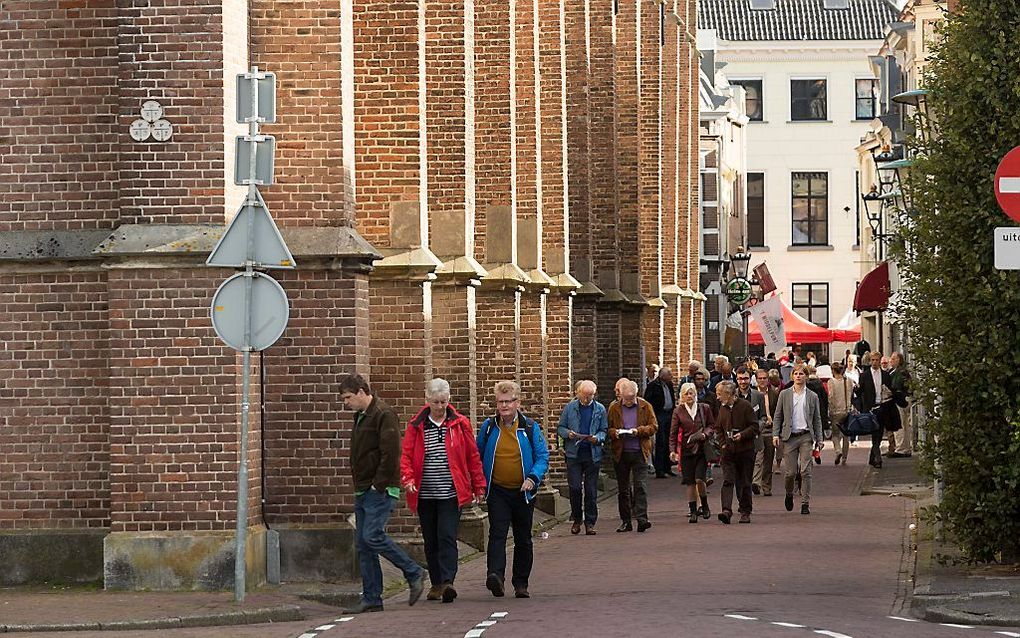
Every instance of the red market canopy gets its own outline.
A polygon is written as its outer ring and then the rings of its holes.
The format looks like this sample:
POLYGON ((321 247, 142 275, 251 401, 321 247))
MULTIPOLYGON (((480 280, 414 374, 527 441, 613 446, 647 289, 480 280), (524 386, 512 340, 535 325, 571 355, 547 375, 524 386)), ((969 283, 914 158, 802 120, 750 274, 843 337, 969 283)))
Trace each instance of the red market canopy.
MULTIPOLYGON (((833 331, 813 324, 796 313, 786 305, 784 300, 780 297, 786 339, 787 343, 830 343, 834 341, 833 331)), ((748 343, 754 345, 763 345, 764 341, 756 322, 751 317, 748 328, 748 343)))

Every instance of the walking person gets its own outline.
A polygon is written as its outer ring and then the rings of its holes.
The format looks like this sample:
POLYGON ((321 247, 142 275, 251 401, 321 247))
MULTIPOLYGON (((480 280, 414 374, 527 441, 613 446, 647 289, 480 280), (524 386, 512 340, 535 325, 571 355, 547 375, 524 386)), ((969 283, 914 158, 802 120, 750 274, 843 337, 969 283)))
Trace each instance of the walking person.
POLYGON ((473 429, 468 418, 460 414, 450 403, 450 384, 442 378, 436 378, 427 383, 425 395, 427 405, 408 423, 403 440, 401 460, 401 482, 405 491, 408 507, 418 514, 424 542, 424 548, 431 587, 425 598, 450 603, 458 596, 454 584, 458 568, 457 534, 462 507, 484 500, 486 483, 473 429))
POLYGON ((506 546, 507 536, 512 528, 514 539, 514 551, 511 582, 517 598, 530 598, 529 581, 533 563, 532 531, 535 495, 549 465, 549 450, 540 425, 520 410, 520 386, 514 381, 500 381, 493 387, 497 414, 486 419, 479 429, 476 442, 481 458, 487 486, 486 501, 490 524, 487 547, 487 571, 486 586, 495 597, 505 596, 506 546))
POLYGON ((888 456, 892 458, 912 457, 913 449, 913 430, 910 415, 910 405, 909 401, 910 393, 911 375, 905 364, 903 354, 895 351, 890 357, 890 371, 891 389, 900 414, 901 428, 894 432, 888 456))
POLYGON ((716 436, 722 450, 721 461, 723 472, 723 485, 721 491, 721 511, 718 515, 719 520, 725 524, 729 524, 733 514, 732 504, 735 488, 738 501, 739 523, 750 524, 753 504, 751 488, 755 456, 755 440, 759 433, 759 423, 750 402, 737 396, 737 386, 731 381, 722 380, 717 384, 716 391, 721 405, 715 429, 716 436))
POLYGON ((385 526, 399 497, 401 449, 399 423, 396 413, 380 399, 374 396, 367 381, 360 375, 354 374, 342 379, 339 388, 342 400, 347 408, 355 411, 355 423, 351 439, 350 462, 355 492, 355 510, 356 544, 363 584, 361 599, 355 607, 347 609, 344 613, 352 614, 383 611, 383 578, 379 558, 383 556, 402 572, 409 585, 409 605, 414 605, 423 593, 425 571, 386 535, 385 526))
POLYGON ((816 449, 820 450, 823 443, 821 414, 817 395, 806 387, 807 375, 803 365, 797 365, 791 375, 793 385, 780 393, 774 419, 774 443, 783 442, 785 457, 783 462, 784 480, 786 495, 784 504, 787 511, 792 511, 794 504, 793 494, 795 481, 799 471, 801 478, 801 514, 805 515, 810 514, 809 506, 811 489, 812 451, 816 449))
POLYGON ((706 404, 697 402, 697 389, 693 383, 686 383, 681 386, 678 406, 672 415, 669 440, 671 459, 680 463, 682 483, 685 487, 690 512, 689 523, 697 523, 700 516, 706 519, 710 516, 705 486, 707 471, 707 460, 705 452, 705 440, 715 438, 715 420, 711 408, 706 404))
POLYGON ((616 532, 629 532, 633 530, 633 519, 637 520, 637 532, 644 532, 652 526, 648 518, 646 476, 657 426, 655 415, 650 404, 637 396, 637 384, 628 379, 621 379, 616 386, 620 388, 620 398, 608 407, 608 433, 611 440, 618 484, 618 501, 621 523, 616 532))
MULTIPOLYGON (((882 353, 876 351, 869 354, 870 368, 861 372, 859 384, 853 400, 856 408, 859 412, 870 411, 881 406, 883 399, 883 388, 891 394, 892 379, 889 372, 881 368, 882 353)), ((881 444, 885 430, 879 425, 872 434, 872 446, 868 463, 877 468, 882 468, 881 444)))
POLYGON ((849 416, 852 405, 853 389, 853 382, 845 376, 845 370, 843 365, 839 362, 832 364, 833 378, 829 381, 827 390, 829 411, 831 426, 831 437, 836 455, 835 460, 835 465, 846 465, 849 450, 850 438, 842 431, 849 416))
POLYGON ((594 398, 597 391, 596 384, 588 379, 576 383, 575 394, 576 398, 567 404, 561 413, 557 435, 563 440, 571 507, 571 534, 579 534, 583 520, 586 535, 596 535, 595 526, 598 518, 597 491, 598 476, 603 454, 603 444, 608 433, 607 409, 594 398))
POLYGON ((644 394, 644 398, 652 407, 656 417, 657 427, 653 456, 653 462, 656 478, 663 478, 677 475, 672 471, 669 456, 670 449, 669 440, 669 433, 672 416, 676 402, 675 388, 672 382, 672 372, 667 366, 659 370, 657 378, 648 385, 644 394))
POLYGON ((759 369, 756 373, 756 377, 762 398, 762 404, 763 415, 759 421, 761 430, 759 438, 760 445, 756 453, 754 473, 752 483, 752 491, 756 494, 760 492, 763 496, 772 496, 773 473, 776 451, 773 435, 773 417, 779 393, 769 382, 769 370, 759 369))

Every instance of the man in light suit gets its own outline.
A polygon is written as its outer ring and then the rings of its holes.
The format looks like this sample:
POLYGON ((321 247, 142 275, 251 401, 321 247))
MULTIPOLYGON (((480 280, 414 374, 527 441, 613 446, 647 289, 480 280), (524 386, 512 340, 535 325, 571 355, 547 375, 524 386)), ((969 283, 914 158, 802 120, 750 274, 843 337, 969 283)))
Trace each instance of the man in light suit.
POLYGON ((794 503, 793 496, 795 478, 799 470, 802 478, 801 495, 801 514, 806 515, 810 513, 809 506, 811 487, 812 450, 822 450, 823 438, 821 412, 817 395, 806 387, 807 371, 803 365, 797 365, 791 375, 793 385, 780 393, 775 413, 773 426, 774 436, 773 443, 778 447, 779 441, 783 441, 785 452, 783 466, 786 492, 785 505, 787 511, 792 511, 794 503))
MULTIPOLYGON (((854 398, 854 407, 860 412, 867 412, 882 404, 883 387, 891 389, 893 384, 890 372, 881 368, 882 353, 877 351, 870 354, 870 368, 861 371, 854 398)), ((878 427, 872 434, 872 446, 869 463, 876 468, 882 468, 881 444, 884 434, 884 428, 878 427)))

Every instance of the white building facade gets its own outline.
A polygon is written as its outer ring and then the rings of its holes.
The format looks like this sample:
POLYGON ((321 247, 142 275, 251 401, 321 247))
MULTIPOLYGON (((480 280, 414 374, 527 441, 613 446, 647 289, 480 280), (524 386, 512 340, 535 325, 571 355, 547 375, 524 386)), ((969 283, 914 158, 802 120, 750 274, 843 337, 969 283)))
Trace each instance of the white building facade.
MULTIPOLYGON (((857 146, 879 112, 879 85, 867 60, 881 45, 888 25, 899 13, 886 0, 699 0, 699 28, 716 32, 717 58, 729 83, 745 87, 747 116, 746 232, 744 244, 753 255, 752 266, 765 261, 786 303, 807 320, 824 327, 835 327, 852 305, 861 270, 861 225, 857 146)), ((843 344, 834 344, 841 356, 843 344)))

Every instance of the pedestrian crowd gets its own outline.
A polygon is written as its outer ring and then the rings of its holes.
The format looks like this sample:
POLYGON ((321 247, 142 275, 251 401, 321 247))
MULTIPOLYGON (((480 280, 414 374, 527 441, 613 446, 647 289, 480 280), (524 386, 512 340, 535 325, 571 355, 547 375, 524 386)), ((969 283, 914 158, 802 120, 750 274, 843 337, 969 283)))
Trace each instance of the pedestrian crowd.
MULTIPOLYGON (((712 373, 694 359, 676 384, 670 369, 649 366, 643 386, 624 377, 615 384, 615 400, 606 407, 595 398, 598 388, 591 379, 577 382, 574 397, 560 412, 557 434, 567 470, 572 534, 595 535, 598 518, 598 477, 604 456, 611 457, 618 486, 619 533, 650 530, 646 479, 680 475, 691 523, 711 519, 708 491, 714 467, 722 473, 718 521, 729 525, 734 519, 734 496, 738 523, 751 524, 754 495, 772 496, 773 474, 781 471, 785 510, 792 512, 799 498, 801 515, 811 514, 812 464, 819 464, 826 439, 833 441, 835 466, 846 466, 851 439, 866 434, 872 441, 869 463, 881 468, 881 441, 889 434, 889 456, 911 456, 913 444, 909 415, 910 377, 901 354, 861 353, 869 368, 857 370, 857 357, 849 352, 842 362, 831 363, 795 349, 744 362, 735 369, 726 356, 716 356, 712 373)), ((529 598, 529 580, 533 563, 532 528, 536 495, 549 467, 550 450, 541 425, 521 410, 521 388, 514 381, 500 381, 493 389, 495 413, 475 428, 450 402, 451 385, 439 377, 427 382, 424 405, 401 432, 397 413, 377 397, 360 374, 343 378, 339 388, 345 405, 355 412, 350 452, 355 494, 356 544, 363 584, 362 600, 349 613, 383 611, 380 555, 400 570, 410 586, 409 604, 414 605, 425 591, 426 575, 430 586, 425 598, 450 603, 457 598, 458 530, 462 507, 485 503, 489 519, 485 586, 496 598, 506 596, 507 536, 514 535, 510 585, 516 598, 529 598), (427 567, 423 569, 385 533, 386 524, 402 492, 419 519, 427 567)))

